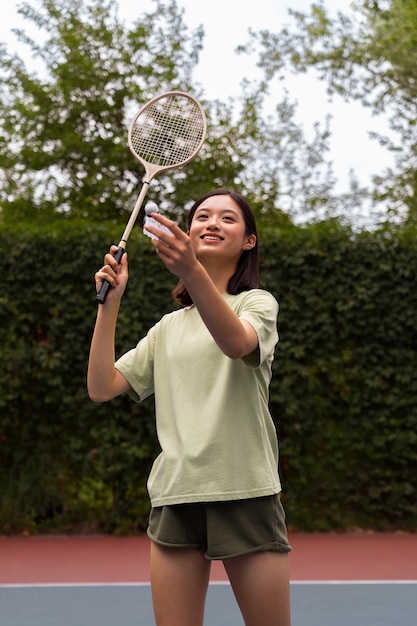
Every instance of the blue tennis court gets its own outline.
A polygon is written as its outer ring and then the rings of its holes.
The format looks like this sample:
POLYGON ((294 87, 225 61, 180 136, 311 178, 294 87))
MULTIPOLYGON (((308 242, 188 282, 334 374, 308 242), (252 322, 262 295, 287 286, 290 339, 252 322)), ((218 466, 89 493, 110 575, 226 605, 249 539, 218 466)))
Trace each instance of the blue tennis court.
MULTIPOLYGON (((150 587, 143 583, 126 585, 76 585, 7 587, 3 586, 0 590, 1 626, 154 626, 150 587)), ((313 583, 292 583, 292 626, 411 626, 417 622, 417 583, 313 583)), ((211 583, 208 591, 205 626, 240 626, 244 625, 229 585, 225 583, 211 583)))
MULTIPOLYGON (((149 549, 147 538, 86 537, 82 538, 0 538, 0 626, 154 626, 147 562, 149 549)), ((417 623, 417 535, 350 535, 297 535, 290 538, 293 549, 291 556, 291 584, 292 626, 412 626, 417 623)), ((230 586, 224 576, 221 564, 215 564, 207 598, 205 626, 244 626, 230 586)))

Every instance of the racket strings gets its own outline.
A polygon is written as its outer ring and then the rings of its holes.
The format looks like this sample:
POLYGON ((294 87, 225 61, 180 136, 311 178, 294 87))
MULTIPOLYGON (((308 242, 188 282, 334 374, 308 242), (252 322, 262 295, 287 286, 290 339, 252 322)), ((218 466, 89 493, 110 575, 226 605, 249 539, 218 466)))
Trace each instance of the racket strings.
POLYGON ((174 96, 169 96, 154 103, 145 109, 137 118, 131 130, 131 145, 134 152, 141 159, 153 165, 164 167, 172 167, 190 159, 199 148, 205 133, 205 125, 203 115, 197 103, 189 98, 174 96))

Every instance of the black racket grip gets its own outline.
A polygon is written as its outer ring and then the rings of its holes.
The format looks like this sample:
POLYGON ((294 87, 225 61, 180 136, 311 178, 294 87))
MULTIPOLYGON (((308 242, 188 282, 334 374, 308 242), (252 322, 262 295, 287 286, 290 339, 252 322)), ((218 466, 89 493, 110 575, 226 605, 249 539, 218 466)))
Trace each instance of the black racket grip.
MULTIPOLYGON (((110 283, 106 280, 104 280, 101 287, 99 292, 97 293, 96 300, 98 304, 104 304, 105 300, 106 300, 107 294, 110 288, 110 283)), ((124 247, 119 246, 118 249, 114 255, 115 260, 119 263, 125 251, 124 247)))

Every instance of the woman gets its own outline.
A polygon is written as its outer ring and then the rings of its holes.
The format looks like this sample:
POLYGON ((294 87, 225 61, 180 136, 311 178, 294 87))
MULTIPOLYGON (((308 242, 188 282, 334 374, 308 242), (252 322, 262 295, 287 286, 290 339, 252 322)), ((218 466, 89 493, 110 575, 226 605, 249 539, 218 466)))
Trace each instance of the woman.
POLYGON ((96 275, 97 291, 105 278, 111 285, 105 304, 99 307, 91 348, 88 376, 88 390, 92 400, 102 402, 127 392, 139 402, 154 393, 158 436, 162 452, 155 461, 147 482, 152 506, 148 531, 151 541, 151 582, 156 626, 202 626, 211 559, 222 559, 244 619, 246 626, 290 626, 288 555, 289 548, 281 503, 276 432, 268 408, 268 394, 274 350, 278 338, 276 328, 278 304, 271 294, 259 288, 258 243, 254 216, 246 200, 236 192, 222 189, 210 192, 195 202, 188 217, 188 233, 184 233, 174 222, 159 214, 151 216, 170 233, 147 226, 158 256, 179 280, 173 295, 183 308, 165 315, 134 348, 115 362, 114 339, 118 311, 128 278, 128 262, 125 254, 118 266, 110 251, 105 258, 105 264, 96 275))

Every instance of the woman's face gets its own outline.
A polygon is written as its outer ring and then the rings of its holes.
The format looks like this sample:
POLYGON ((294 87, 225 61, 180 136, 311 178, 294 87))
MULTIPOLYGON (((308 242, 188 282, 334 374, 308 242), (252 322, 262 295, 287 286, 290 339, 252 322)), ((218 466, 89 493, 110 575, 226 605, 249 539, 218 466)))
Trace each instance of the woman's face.
POLYGON ((238 204, 229 195, 214 195, 203 201, 196 210, 193 216, 189 233, 190 238, 197 256, 200 260, 220 258, 224 261, 228 260, 236 264, 244 250, 252 249, 256 242, 256 235, 246 235, 246 226, 242 212, 238 204))

